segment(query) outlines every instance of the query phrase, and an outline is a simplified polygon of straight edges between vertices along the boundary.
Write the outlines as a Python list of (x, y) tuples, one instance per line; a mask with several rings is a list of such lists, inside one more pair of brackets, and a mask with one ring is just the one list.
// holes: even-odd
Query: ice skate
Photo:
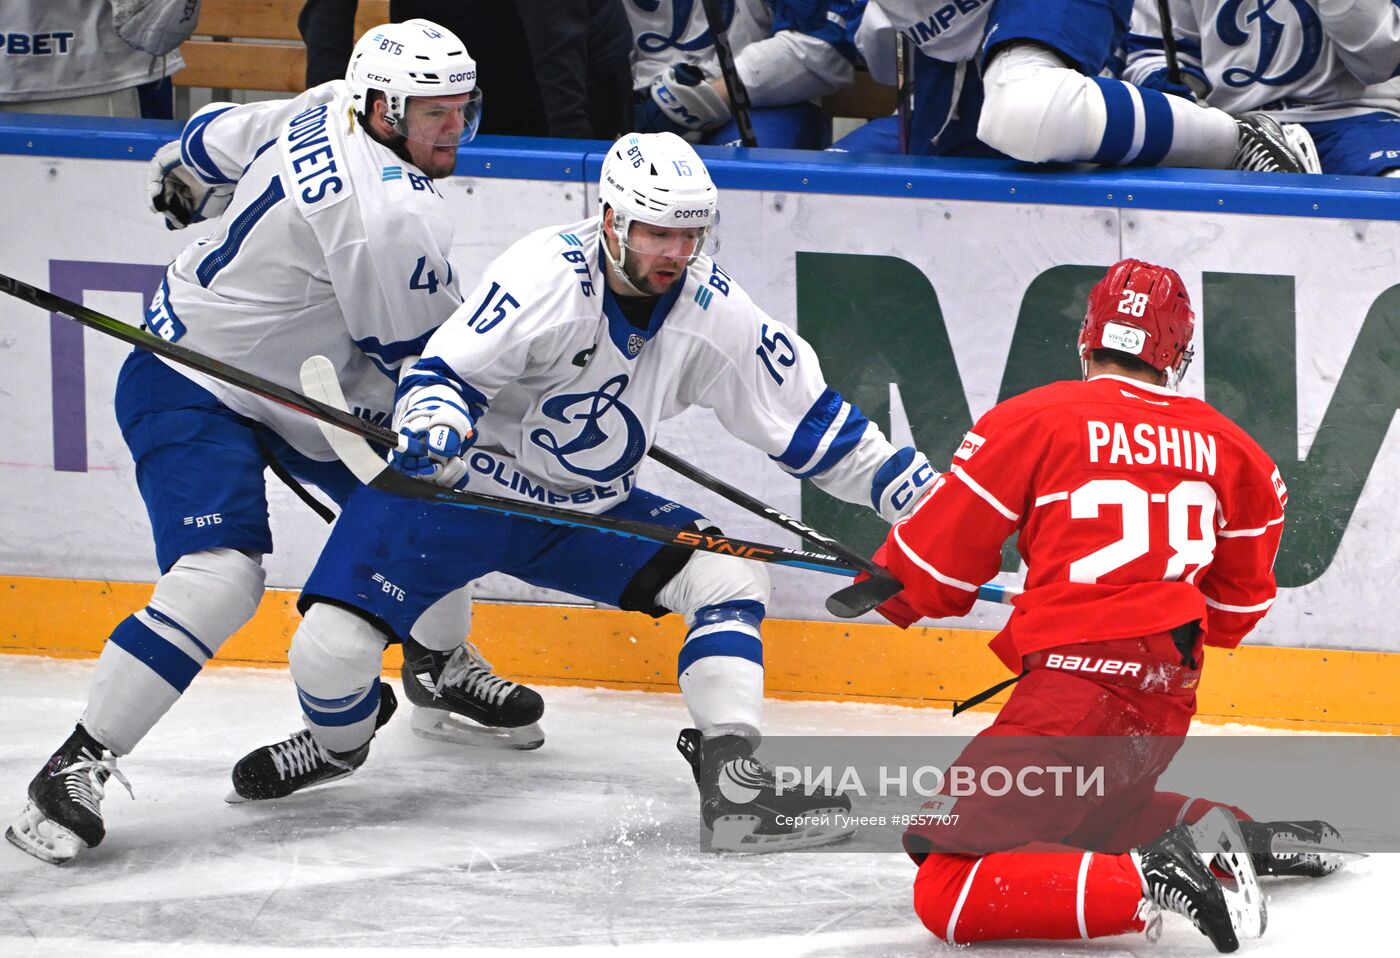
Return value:
[[(1195, 825), (1175, 827), (1156, 840), (1131, 853), (1142, 874), (1145, 898), (1164, 909), (1186, 917), (1224, 954), (1238, 950), (1240, 939), (1261, 937), (1267, 922), (1266, 908), (1237, 821), (1224, 809), (1214, 809)], [(1211, 871), (1211, 862), (1223, 875), (1219, 877)]]
[(849, 815), (851, 807), (849, 798), (821, 791), (810, 794), (801, 786), (778, 792), (773, 772), (754, 758), (750, 742), (741, 736), (721, 736), (705, 739), (699, 730), (687, 729), (681, 733), (676, 746), (691, 765), (701, 796), (701, 810), (705, 836), (714, 850), (749, 852), (771, 852), (831, 844), (851, 838), (857, 830)]
[[(231, 804), (282, 798), (297, 792), (349, 776), (364, 763), (369, 753), (370, 741), (349, 752), (330, 752), (317, 743), (309, 729), (303, 729), (282, 742), (257, 748), (238, 761), (232, 772), (233, 791), (225, 799)], [(392, 688), (381, 683), (379, 709), (376, 721), (376, 731), (387, 723), (397, 707), (397, 700)]]
[(29, 802), (6, 832), (6, 838), (17, 847), (40, 860), (61, 865), (71, 860), (85, 848), (97, 847), (106, 835), (100, 805), (108, 778), (115, 777), (131, 793), (131, 786), (116, 766), (116, 757), (92, 737), (80, 724), (30, 783), (28, 789)]
[(1340, 833), (1328, 823), (1320, 821), (1287, 821), (1265, 822), (1241, 821), (1240, 826), (1256, 873), (1261, 876), (1278, 877), (1324, 877), (1338, 870), (1348, 861), (1363, 858), (1364, 854), (1347, 849)]
[(1231, 169), (1261, 172), (1305, 173), (1318, 171), (1316, 156), (1310, 137), (1304, 142), (1296, 132), (1286, 132), (1277, 121), (1262, 113), (1247, 113), (1237, 118), (1238, 145)]
[(545, 736), (538, 722), (544, 711), (543, 698), (531, 688), (497, 676), (472, 643), (465, 643), (449, 653), (429, 650), (410, 638), (403, 642), (402, 684), (408, 699), (415, 707), (410, 725), (417, 736), (462, 744), (530, 750), (542, 746)]

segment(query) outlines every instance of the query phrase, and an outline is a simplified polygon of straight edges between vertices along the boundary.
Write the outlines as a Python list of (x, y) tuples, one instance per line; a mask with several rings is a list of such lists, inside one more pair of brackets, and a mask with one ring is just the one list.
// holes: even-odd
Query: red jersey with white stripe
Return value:
[[(1016, 672), (1026, 654), (1068, 644), (1145, 636), (1201, 619), (1208, 645), (1233, 648), (1268, 610), (1276, 594), (1273, 564), (1281, 536), (1287, 491), (1272, 461), (1245, 432), (1205, 402), (1128, 378), (1100, 375), (1088, 381), (1053, 383), (999, 404), (979, 420), (954, 455), (952, 464), (912, 515), (895, 525), (876, 559), (905, 584), (905, 591), (883, 611), (905, 626), (920, 614), (941, 617), (967, 614), (975, 600), (977, 586), (998, 573), (1004, 540), (1019, 531), (1018, 548), (1028, 567), (1025, 591), (991, 648)], [(902, 622), (898, 606), (912, 606)]]

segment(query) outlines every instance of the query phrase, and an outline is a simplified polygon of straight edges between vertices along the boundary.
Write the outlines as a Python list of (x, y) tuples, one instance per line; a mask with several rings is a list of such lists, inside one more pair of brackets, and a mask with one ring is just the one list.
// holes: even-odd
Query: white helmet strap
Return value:
[(612, 274), (624, 285), (626, 293), (639, 296), (649, 295), (638, 288), (627, 275), (624, 266), (628, 249), (624, 234), (628, 228), (626, 216), (614, 208), (608, 207), (613, 213), (613, 235), (618, 240), (619, 256), (615, 259), (606, 240), (606, 229), (600, 233), (600, 241), (605, 259)]

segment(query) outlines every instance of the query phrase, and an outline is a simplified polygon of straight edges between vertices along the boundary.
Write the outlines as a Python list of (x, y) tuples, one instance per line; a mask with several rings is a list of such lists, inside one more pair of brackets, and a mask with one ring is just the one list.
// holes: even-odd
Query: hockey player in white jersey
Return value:
[[(357, 45), (346, 80), (332, 81), (293, 99), (240, 106), (218, 103), (198, 112), (154, 162), (153, 203), (177, 226), (228, 203), (216, 233), (187, 247), (170, 265), (146, 315), (147, 328), (166, 339), (287, 386), (297, 386), (300, 360), (317, 352), (332, 357), (360, 415), (388, 418), (398, 367), (416, 358), (428, 336), (461, 302), (448, 259), (453, 227), (433, 181), (452, 172), (459, 140), (474, 134), (479, 106), (474, 64), (459, 39), (425, 20), (373, 29)], [(62, 863), (105, 837), (100, 801), (110, 777), (126, 782), (116, 766), (175, 702), (221, 645), (254, 614), (264, 589), (263, 555), (272, 550), (263, 469), (279, 467), (342, 503), (356, 482), (303, 417), (138, 350), (129, 355), (117, 380), (116, 412), (150, 517), (160, 573), (150, 604), (118, 624), (102, 650), (85, 712), (75, 730), (29, 785), (29, 804), (7, 832), (10, 842), (41, 859)], [(346, 774), (364, 761), (366, 750), (335, 756), (316, 749), (308, 738), (292, 765), (323, 777)], [(436, 627), (424, 639), (442, 659), (463, 641), (465, 593), (455, 610), (435, 610)], [(377, 681), (367, 703), (326, 703), (316, 686), (301, 689), (307, 712), (363, 710), (386, 717), (394, 702), (380, 698)]]
[[(855, 41), (872, 69), (890, 69), (894, 30), (903, 35), (912, 50), (913, 103), (907, 132), (908, 152), (915, 154), (1008, 157), (1027, 162), (1090, 162), (1108, 165), (1156, 165), (1303, 173), (1306, 161), (1272, 118), (1256, 114), (1239, 117), (1101, 75), (1128, 30), (1133, 0), (986, 0), (954, 3), (941, 0), (869, 0), (884, 16), (865, 15)], [(837, 147), (854, 152), (878, 147), (881, 120), (840, 140)]]
[[(908, 513), (933, 479), (928, 461), (912, 447), (895, 450), (878, 427), (825, 383), (815, 354), (796, 332), (764, 313), (706, 251), (716, 220), (717, 194), (701, 158), (675, 134), (629, 134), (608, 149), (601, 175), (601, 215), (526, 235), (491, 264), (460, 310), (430, 339), (420, 360), (402, 376), (394, 422), (413, 444), (393, 461), (403, 471), (450, 486), (682, 528), (713, 529), (702, 514), (637, 486), (637, 471), (662, 422), (694, 406), (710, 409), (727, 432), (768, 454), (781, 468), (846, 501), (867, 504), (890, 522)], [(474, 579), (493, 571), (627, 610), (683, 615), (690, 629), (678, 658), (677, 677), (695, 728), (684, 731), (678, 744), (693, 766), (705, 822), (720, 846), (754, 850), (836, 841), (850, 834), (849, 822), (819, 810), (850, 809), (843, 796), (776, 792), (771, 774), (752, 758), (761, 723), (764, 663), (760, 630), (770, 590), (764, 566), (741, 559), (393, 496), (363, 486), (354, 492), (302, 594), (306, 617), (292, 644), (293, 677), (300, 684), (316, 678), (300, 648), (326, 634), (341, 637), (336, 661), (361, 665), (333, 694), (347, 697), (372, 677), (388, 636), (367, 625), (373, 621), (401, 635), (423, 609)], [(357, 748), (373, 730), (312, 726), (324, 748)]]
[(1305, 0), (1265, 5), (1243, 4), (1236, 0), (1171, 0), (1169, 8), (1182, 84), (1170, 84), (1158, 0), (1138, 0), (1134, 10), (1123, 78), (1141, 86), (1165, 90), (1236, 115), (1258, 110), (1281, 123), (1302, 125), (1314, 142), (1321, 173), (1400, 176), (1400, 82), (1392, 80), (1400, 70), (1400, 10), (1392, 0)]
[[(852, 83), (858, 57), (846, 24), (865, 0), (722, 0), (718, 5), (735, 59), (735, 70), (753, 105), (752, 122), (759, 147), (820, 149), (830, 141), (829, 123), (816, 100)], [(637, 106), (637, 131), (648, 132), (672, 131), (691, 141), (727, 146), (740, 145), (740, 133), (732, 115), (727, 86), (716, 56), (713, 31), (699, 0), (625, 0), (633, 31), (633, 75)]]

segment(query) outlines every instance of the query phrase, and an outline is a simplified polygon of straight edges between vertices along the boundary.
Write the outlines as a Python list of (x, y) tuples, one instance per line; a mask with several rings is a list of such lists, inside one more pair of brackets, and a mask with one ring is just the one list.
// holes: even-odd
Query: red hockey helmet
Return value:
[(1079, 353), (1084, 362), (1092, 350), (1107, 349), (1129, 354), (1165, 374), (1173, 387), (1181, 380), (1193, 355), (1194, 314), (1182, 279), (1175, 270), (1128, 258), (1112, 266), (1090, 293), (1086, 314), (1079, 336)]

